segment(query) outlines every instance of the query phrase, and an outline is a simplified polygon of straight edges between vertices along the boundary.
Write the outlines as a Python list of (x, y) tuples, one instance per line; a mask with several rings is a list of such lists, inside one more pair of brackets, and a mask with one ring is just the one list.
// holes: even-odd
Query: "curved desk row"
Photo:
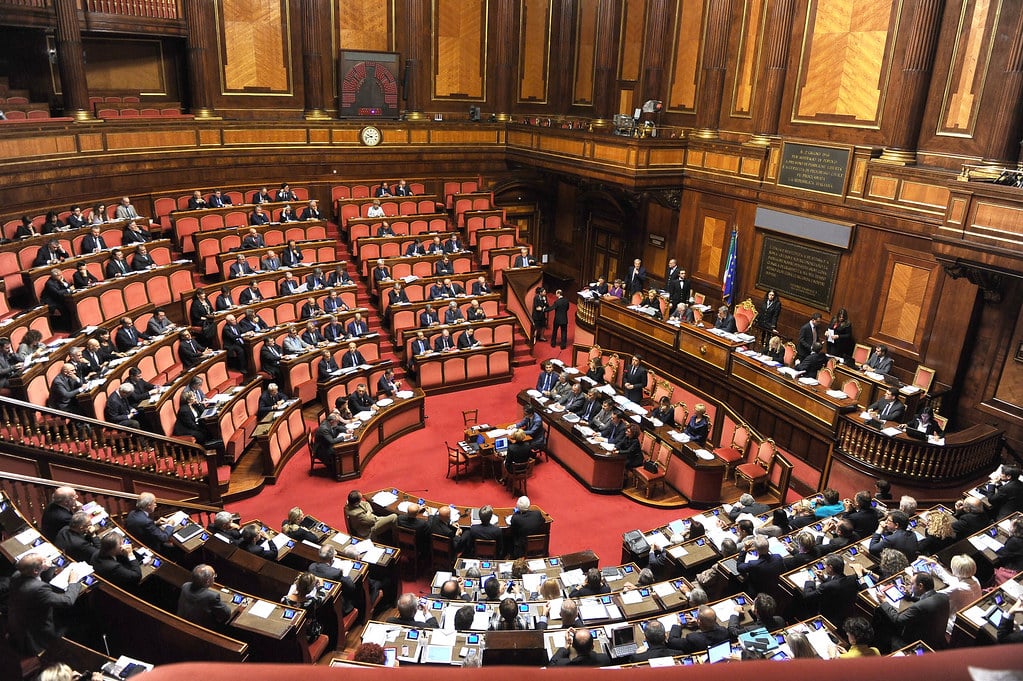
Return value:
[(254, 229), (263, 239), (267, 247), (280, 248), (290, 240), (303, 241), (323, 240), (327, 238), (327, 224), (323, 221), (302, 221), (300, 222), (270, 223), (256, 226), (238, 226), (207, 232), (201, 232), (195, 237), (197, 257), (202, 265), (202, 270), (207, 276), (219, 272), (217, 255), (241, 250), (242, 241), (247, 236), (249, 229)]
[[(511, 365), (512, 343), (498, 343), (491, 345), (482, 345), (468, 349), (426, 353), (415, 357), (419, 383), (422, 389), (430, 394), (434, 394), (467, 387), (476, 387), (509, 380), (512, 370)], [(462, 325), (467, 329), (471, 325)]]
[(364, 276), (368, 276), (371, 267), (376, 259), (399, 257), (404, 255), (409, 245), (413, 243), (421, 244), (426, 250), (433, 241), (435, 237), (439, 237), (442, 243), (452, 237), (456, 232), (446, 231), (430, 232), (426, 234), (400, 234), (396, 232), (394, 236), (363, 236), (354, 241), (353, 256), (361, 263), (360, 270)]
[[(445, 279), (450, 279), (454, 283), (458, 283), (468, 292), (472, 290), (472, 282), (476, 281), (481, 274), (478, 272), (470, 271), (448, 276), (432, 276), (413, 280), (403, 285), (403, 290), (411, 303), (423, 301), (428, 299), (433, 285), (443, 283)], [(386, 316), (390, 306), (390, 299), (388, 295), (389, 287), (385, 286), (381, 292), (379, 303), (382, 315)], [(393, 287), (393, 280), (390, 287)]]
[(190, 261), (177, 261), (168, 265), (130, 274), (113, 279), (106, 280), (71, 294), (72, 322), (74, 330), (89, 325), (97, 325), (103, 321), (122, 316), (138, 307), (140, 303), (148, 302), (158, 307), (181, 299), (183, 292), (192, 289), (192, 270)]
[(407, 235), (418, 235), (430, 232), (447, 232), (451, 227), (446, 213), (436, 213), (431, 210), (422, 212), (391, 216), (383, 218), (359, 218), (349, 219), (346, 225), (342, 230), (342, 234), (347, 234), (347, 239), (350, 245), (355, 244), (360, 239), (372, 236), (384, 220), (388, 221), (396, 234)]
[[(236, 261), (238, 256), (242, 256), (250, 267), (258, 272), (261, 268), (261, 259), (270, 251), (276, 252), (279, 259), (283, 246), (268, 246), (232, 252), (221, 252), (212, 256), (216, 263), (215, 272), (219, 272), (225, 281), (230, 278), (230, 269)], [(307, 264), (316, 267), (324, 268), (334, 266), (336, 259), (336, 241), (329, 239), (298, 241), (296, 245), (302, 254), (303, 266)], [(282, 277), (291, 269), (283, 267), (277, 273)], [(324, 271), (324, 277), (329, 272)]]
[[(335, 467), (333, 477), (338, 481), (352, 479), (360, 477), (362, 467), (369, 462), (375, 453), (399, 437), (424, 427), (425, 393), (420, 389), (414, 389), (411, 397), (394, 399), (390, 404), (383, 406), (368, 420), (352, 431), (353, 439), (334, 445)], [(312, 448), (313, 431), (309, 431), (309, 443)]]

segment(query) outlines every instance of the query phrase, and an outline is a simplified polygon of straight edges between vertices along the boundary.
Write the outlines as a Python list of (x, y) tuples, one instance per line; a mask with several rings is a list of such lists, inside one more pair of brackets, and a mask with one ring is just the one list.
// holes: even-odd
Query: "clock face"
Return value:
[(360, 133), (360, 138), (363, 144), (369, 146), (375, 146), (381, 143), (382, 139), (382, 135), (379, 129), (373, 126), (365, 126)]

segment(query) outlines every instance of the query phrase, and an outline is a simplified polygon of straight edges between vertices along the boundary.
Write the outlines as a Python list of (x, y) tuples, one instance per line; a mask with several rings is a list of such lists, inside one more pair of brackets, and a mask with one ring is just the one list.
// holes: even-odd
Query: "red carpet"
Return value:
[[(481, 423), (506, 424), (518, 419), (521, 413), (515, 397), (519, 390), (534, 386), (539, 367), (517, 368), (511, 383), (426, 398), (426, 428), (403, 438), (380, 451), (365, 468), (362, 479), (338, 484), (320, 474), (309, 475), (306, 449), (301, 450), (286, 467), (277, 485), (265, 488), (258, 496), (228, 506), (244, 519), (259, 518), (276, 528), (292, 506), (299, 505), (307, 512), (337, 527), (344, 527), (343, 507), (348, 492), (355, 487), (365, 492), (394, 487), (437, 501), (462, 506), (492, 505), (510, 507), (515, 499), (496, 481), (479, 482), (478, 473), (456, 483), (444, 477), (447, 471), (445, 442), (462, 440), (462, 408), (478, 408)], [(591, 494), (554, 460), (538, 465), (528, 484), (529, 498), (553, 516), (550, 550), (553, 555), (593, 548), (605, 566), (620, 563), (622, 533), (632, 529), (650, 529), (689, 512), (657, 510), (639, 505), (620, 495)], [(536, 353), (541, 360), (551, 356), (549, 344), (539, 344)], [(557, 353), (564, 360), (569, 360), (570, 349)]]

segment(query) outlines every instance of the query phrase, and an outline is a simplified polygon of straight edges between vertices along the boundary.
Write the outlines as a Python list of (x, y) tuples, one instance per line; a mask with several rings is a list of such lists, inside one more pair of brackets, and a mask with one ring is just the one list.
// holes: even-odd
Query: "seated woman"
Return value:
[(670, 402), (669, 396), (661, 396), (658, 406), (653, 409), (650, 413), (651, 418), (660, 420), (666, 427), (674, 428), (676, 424), (675, 417), (675, 408)]
[(768, 344), (765, 354), (771, 357), (772, 360), (784, 364), (784, 358), (785, 350), (781, 338), (778, 336), (772, 336)]
[(949, 513), (935, 509), (927, 512), (926, 525), (923, 538), (918, 543), (918, 549), (921, 555), (933, 555), (946, 548), (956, 541), (956, 534), (952, 527), (955, 517)]
[(650, 289), (640, 306), (651, 312), (653, 318), (659, 320), (663, 319), (663, 315), (661, 301), (660, 297), (655, 289)]
[(325, 596), (321, 589), (322, 581), (310, 572), (304, 572), (298, 576), (286, 595), (281, 598), (281, 602), (290, 608), (301, 609), (305, 610), (310, 621), (307, 630), (308, 641), (313, 641), (322, 634), (322, 626), (316, 618), (316, 611), (325, 600)]
[(700, 403), (694, 407), (694, 413), (686, 426), (684, 433), (689, 436), (690, 440), (700, 446), (704, 446), (709, 433), (710, 425), (710, 421), (706, 414), (706, 408), (704, 404)]
[(296, 506), (289, 510), (288, 516), (287, 520), (282, 523), (282, 532), (297, 541), (307, 541), (318, 544), (319, 540), (316, 535), (311, 532), (307, 529), (302, 524), (306, 517), (301, 508)]
[(943, 435), (943, 431), (936, 421), (933, 416), (933, 410), (929, 407), (925, 407), (920, 413), (904, 426), (904, 430), (915, 430), (923, 433), (928, 436), (935, 436), (939, 437)]
[(624, 282), (620, 279), (616, 279), (613, 284), (608, 291), (608, 295), (621, 299), (625, 296)]
[(201, 445), (205, 446), (209, 436), (199, 422), (199, 418), (202, 412), (202, 407), (197, 404), (195, 393), (188, 391), (183, 391), (172, 434), (174, 436), (193, 437)]
[(639, 428), (637, 424), (631, 422), (626, 426), (625, 437), (617, 448), (618, 453), (626, 457), (625, 466), (626, 470), (640, 467), (643, 463), (643, 452), (639, 440)]
[(599, 356), (598, 357), (594, 357), (589, 360), (589, 368), (585, 375), (596, 383), (596, 385), (602, 385), (605, 381), (605, 372)]

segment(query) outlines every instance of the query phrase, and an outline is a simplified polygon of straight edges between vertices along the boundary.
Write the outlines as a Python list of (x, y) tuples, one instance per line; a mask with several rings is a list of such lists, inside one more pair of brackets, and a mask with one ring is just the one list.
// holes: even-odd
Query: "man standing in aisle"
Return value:
[(560, 348), (565, 350), (567, 343), (567, 334), (568, 322), (569, 302), (560, 288), (555, 291), (556, 298), (551, 307), (554, 313), (553, 320), (551, 343), (552, 348), (556, 345), (559, 328), (561, 331), (561, 339)]

